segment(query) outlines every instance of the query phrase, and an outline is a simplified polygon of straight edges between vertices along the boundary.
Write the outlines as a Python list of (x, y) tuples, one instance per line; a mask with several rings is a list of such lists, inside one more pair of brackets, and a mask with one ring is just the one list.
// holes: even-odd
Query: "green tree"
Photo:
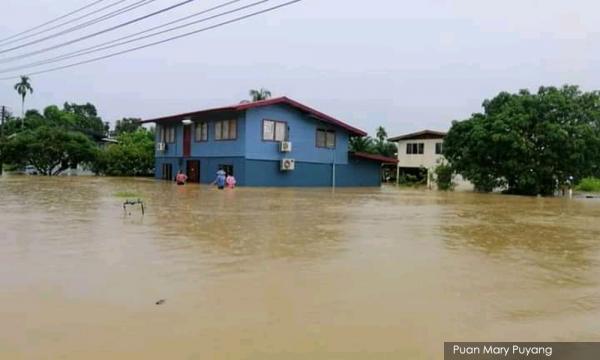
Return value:
[(26, 115), (25, 114), (24, 103), (25, 105), (25, 99), (28, 92), (33, 94), (33, 89), (30, 82), (30, 78), (26, 76), (21, 76), (19, 82), (14, 85), (14, 88), (21, 97), (22, 101), (22, 116)]
[(248, 92), (253, 102), (270, 99), (272, 95), (271, 93), (268, 89), (262, 88), (258, 90), (256, 89), (252, 89)]
[(397, 148), (395, 144), (387, 141), (380, 141), (379, 139), (374, 141), (374, 152), (383, 156), (390, 157), (396, 157), (397, 153)]
[(5, 160), (9, 163), (22, 166), (27, 165), (33, 165), (39, 173), (48, 176), (57, 175), (64, 171), (81, 163), (90, 163), (94, 161), (98, 147), (87, 137), (81, 133), (67, 130), (63, 128), (52, 126), (41, 126), (32, 130), (28, 129), (15, 134), (3, 142), (1, 151)]
[(491, 191), (496, 188), (504, 188), (510, 193), (529, 195), (550, 195), (571, 176), (578, 179), (599, 174), (600, 168), (600, 92), (582, 92), (575, 86), (565, 86), (561, 88), (541, 87), (536, 94), (523, 89), (517, 94), (502, 92), (494, 98), (483, 102), (484, 113), (473, 114), (468, 120), (454, 122), (444, 142), (444, 155), (455, 170), (469, 180), (481, 191)]
[(362, 137), (356, 136), (350, 138), (349, 143), (349, 150), (353, 152), (372, 153), (373, 151), (373, 139), (369, 136), (364, 136)]
[(121, 120), (117, 120), (115, 125), (114, 134), (116, 136), (126, 133), (134, 132), (141, 128), (141, 119), (137, 118), (124, 118)]
[(154, 158), (155, 152), (154, 133), (153, 129), (149, 131), (141, 127), (137, 131), (131, 132), (123, 132), (117, 137), (118, 143), (109, 145), (100, 151), (94, 169), (96, 173), (112, 176), (148, 176), (153, 174), (154, 168)]
[(383, 156), (392, 157), (396, 157), (397, 149), (395, 144), (387, 141), (387, 133), (384, 127), (380, 126), (376, 130), (376, 139), (373, 144), (373, 152), (379, 154)]
[(382, 142), (386, 141), (388, 136), (387, 132), (383, 126), (379, 126), (376, 130), (376, 138), (381, 142)]
[(23, 118), (11, 118), (6, 122), (4, 130), (6, 135), (9, 136), (23, 130), (31, 130), (43, 126), (59, 126), (70, 129), (72, 130), (75, 120), (71, 115), (64, 112), (55, 106), (48, 106), (42, 114), (37, 110), (28, 110)]
[(107, 135), (108, 130), (107, 126), (98, 115), (96, 107), (92, 103), (81, 104), (70, 103), (66, 102), (63, 107), (63, 111), (73, 115), (73, 122), (72, 126), (74, 130), (80, 131), (96, 141), (99, 141)]

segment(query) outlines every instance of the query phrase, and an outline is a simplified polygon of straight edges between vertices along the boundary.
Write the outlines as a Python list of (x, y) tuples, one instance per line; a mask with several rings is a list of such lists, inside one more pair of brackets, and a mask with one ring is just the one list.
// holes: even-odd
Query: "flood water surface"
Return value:
[[(6, 176), (0, 178), (0, 359), (374, 359), (378, 358), (441, 359), (444, 341), (594, 341), (600, 337), (600, 201), (534, 198), (394, 189), (280, 189), (242, 188), (220, 191), (208, 186), (180, 186), (148, 179), (121, 179), (82, 177), (53, 178)], [(122, 192), (133, 192), (146, 202), (145, 216), (136, 206), (124, 213)]]

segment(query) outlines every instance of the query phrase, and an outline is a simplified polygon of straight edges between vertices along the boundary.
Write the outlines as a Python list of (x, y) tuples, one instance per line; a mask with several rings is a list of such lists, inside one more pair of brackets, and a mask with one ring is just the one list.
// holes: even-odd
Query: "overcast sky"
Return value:
[[(275, 96), (286, 95), (372, 133), (379, 124), (385, 126), (390, 136), (426, 128), (446, 130), (453, 119), (462, 119), (481, 110), (482, 101), (503, 90), (515, 91), (521, 88), (537, 89), (539, 85), (579, 84), (585, 90), (597, 89), (600, 78), (599, 21), (600, 3), (594, 1), (534, 0), (447, 0), (400, 1), (396, 0), (306, 0), (286, 8), (195, 36), (95, 63), (32, 77), (35, 93), (27, 99), (27, 109), (68, 102), (94, 102), (104, 120), (113, 122), (122, 116), (147, 118), (235, 103), (246, 98), (249, 88), (267, 87)], [(0, 38), (4, 38), (92, 2), (88, 0), (1, 0)], [(108, 34), (28, 59), (0, 65), (1, 69), (62, 54), (137, 31), (219, 4), (225, 1), (197, 0), (172, 12)], [(176, 3), (182, 0), (156, 0), (150, 5), (87, 29), (66, 36), (0, 55), (0, 59), (66, 41)], [(14, 112), (20, 112), (20, 99), (12, 87), (16, 80), (0, 81), (0, 104), (9, 105)], [(29, 72), (21, 69), (3, 76)], [(38, 70), (75, 61), (30, 69)], [(271, 0), (275, 5), (285, 0)], [(136, 1), (128, 0), (122, 6)]]

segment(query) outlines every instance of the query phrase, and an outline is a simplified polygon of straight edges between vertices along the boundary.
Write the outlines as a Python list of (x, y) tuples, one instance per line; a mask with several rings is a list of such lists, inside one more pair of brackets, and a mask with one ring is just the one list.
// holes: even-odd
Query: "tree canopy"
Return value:
[(14, 88), (21, 97), (22, 101), (22, 113), (23, 115), (25, 111), (24, 108), (25, 99), (27, 95), (27, 93), (33, 93), (34, 89), (31, 85), (29, 76), (21, 76), (19, 82), (14, 85)]
[(5, 162), (18, 166), (33, 165), (40, 174), (49, 175), (57, 175), (68, 168), (83, 163), (88, 164), (99, 173), (110, 175), (149, 175), (154, 169), (154, 133), (141, 128), (137, 119), (125, 119), (117, 124), (118, 144), (100, 147), (101, 140), (107, 133), (108, 127), (98, 115), (95, 106), (89, 103), (81, 105), (66, 102), (62, 109), (55, 105), (46, 107), (43, 112), (28, 110), (20, 122), (12, 118), (7, 121), (3, 129), (6, 136), (0, 146), (0, 154)]
[(271, 93), (268, 89), (262, 88), (260, 89), (253, 89), (249, 91), (249, 94), (253, 102), (270, 99), (272, 95)]
[(104, 123), (98, 115), (96, 107), (92, 104), (88, 103), (82, 105), (66, 102), (63, 107), (63, 111), (73, 115), (72, 127), (76, 130), (81, 132), (94, 139), (99, 140), (106, 136), (108, 131), (108, 125)]
[(71, 167), (75, 167), (80, 163), (92, 162), (95, 158), (97, 147), (89, 138), (81, 133), (54, 126), (43, 125), (33, 129), (29, 129), (16, 133), (1, 144), (1, 150), (4, 161), (21, 166), (33, 165), (41, 175), (57, 175)]
[(141, 128), (142, 124), (141, 123), (141, 119), (137, 118), (123, 118), (122, 120), (117, 120), (115, 124), (114, 135), (118, 136), (124, 133), (134, 132)]
[(349, 150), (353, 152), (374, 153), (373, 139), (369, 136), (356, 136), (350, 138), (349, 143)]
[(387, 131), (380, 125), (376, 130), (376, 137), (374, 140), (371, 136), (355, 137), (351, 137), (349, 141), (349, 150), (353, 152), (359, 152), (377, 154), (388, 157), (396, 157), (397, 148), (395, 144), (388, 141), (387, 138)]
[(529, 195), (552, 195), (556, 189), (572, 177), (577, 180), (587, 176), (597, 176), (600, 172), (600, 92), (582, 92), (577, 86), (565, 86), (561, 88), (541, 87), (536, 94), (523, 89), (515, 94), (504, 92), (483, 103), (484, 112), (473, 114), (469, 119), (454, 122), (444, 142), (444, 154), (454, 170), (473, 183), (479, 191), (490, 191), (497, 188), (503, 188), (510, 193)]
[(141, 128), (133, 132), (123, 132), (117, 137), (118, 143), (108, 145), (100, 151), (94, 169), (96, 173), (112, 176), (147, 176), (152, 174), (154, 170), (155, 149), (154, 148), (154, 132), (146, 130), (145, 128)]

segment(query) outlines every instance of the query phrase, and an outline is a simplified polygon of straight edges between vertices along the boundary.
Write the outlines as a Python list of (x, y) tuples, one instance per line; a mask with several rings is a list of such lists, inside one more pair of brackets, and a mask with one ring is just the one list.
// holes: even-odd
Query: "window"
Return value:
[(165, 142), (165, 138), (164, 127), (160, 125), (157, 125), (156, 129), (157, 133), (157, 141), (160, 142)]
[(220, 169), (226, 172), (226, 174), (234, 176), (234, 169), (233, 165), (225, 164), (221, 164), (217, 167)]
[(282, 121), (267, 120), (263, 120), (263, 140), (266, 141), (278, 141), (276, 142), (286, 141), (288, 132), (287, 123)]
[(158, 134), (159, 142), (168, 143), (174, 143), (175, 141), (175, 127), (171, 126), (159, 126), (158, 129)]
[(175, 143), (176, 132), (176, 128), (173, 126), (167, 128), (167, 143)]
[(438, 155), (443, 153), (443, 143), (439, 143), (441, 142), (435, 144), (435, 153), (438, 154)]
[(409, 154), (424, 154), (424, 143), (407, 143), (406, 149), (406, 153)]
[(215, 140), (235, 140), (237, 137), (237, 120), (233, 119), (231, 120), (227, 120), (219, 121), (215, 122)]
[(195, 141), (198, 142), (203, 142), (208, 141), (208, 123), (206, 122), (199, 122), (195, 124)]
[(336, 138), (335, 130), (317, 129), (316, 138), (316, 146), (320, 148), (331, 148), (331, 149), (335, 148)]

